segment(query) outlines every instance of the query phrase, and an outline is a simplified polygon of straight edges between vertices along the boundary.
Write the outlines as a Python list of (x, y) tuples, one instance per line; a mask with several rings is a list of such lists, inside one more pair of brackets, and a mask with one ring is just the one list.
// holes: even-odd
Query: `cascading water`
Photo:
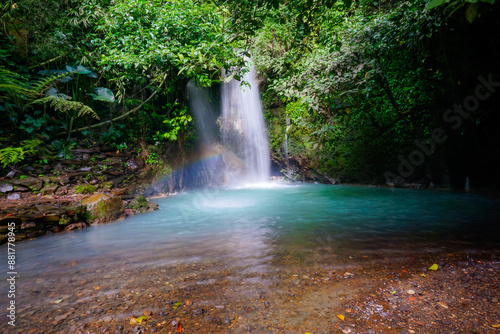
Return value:
[(210, 102), (209, 93), (206, 89), (199, 87), (191, 80), (187, 86), (189, 106), (194, 117), (198, 132), (199, 158), (201, 158), (194, 173), (202, 185), (237, 185), (269, 182), (270, 176), (270, 151), (262, 111), (258, 87), (255, 77), (256, 71), (252, 66), (250, 70), (242, 79), (246, 84), (241, 87), (241, 82), (234, 79), (222, 84), (221, 91), (221, 110), (220, 118), (215, 108)]
[(232, 156), (226, 157), (223, 155), (227, 167), (227, 172), (228, 182), (232, 184), (237, 183), (257, 183), (268, 182), (270, 177), (270, 155), (268, 139), (266, 134), (258, 87), (255, 77), (256, 73), (252, 65), (249, 72), (243, 77), (243, 81), (247, 82), (250, 87), (246, 85), (241, 86), (241, 82), (234, 79), (222, 84), (222, 131), (223, 145), (228, 152), (231, 152), (240, 160), (238, 164)]
[(202, 186), (221, 185), (224, 181), (224, 177), (220, 174), (223, 167), (220, 155), (220, 135), (217, 123), (218, 116), (217, 108), (210, 102), (209, 95), (209, 91), (203, 87), (197, 86), (193, 80), (190, 80), (187, 85), (187, 100), (196, 124), (198, 135), (198, 154), (199, 162), (192, 168), (191, 173), (196, 175), (193, 184), (196, 186)]

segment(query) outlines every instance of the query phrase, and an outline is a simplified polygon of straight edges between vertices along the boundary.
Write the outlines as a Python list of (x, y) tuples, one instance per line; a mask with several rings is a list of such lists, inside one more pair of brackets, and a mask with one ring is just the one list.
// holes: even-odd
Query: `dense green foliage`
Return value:
[[(481, 102), (480, 110), (460, 119), (460, 128), (457, 132), (445, 111), (475, 92), (480, 77), (500, 80), (497, 45), (500, 30), (497, 18), (499, 4), (493, 0), (420, 0), (400, 2), (385, 0), (293, 0), (289, 1), (263, 0), (227, 1), (169, 0), (48, 0), (43, 7), (36, 0), (2, 1), (0, 9), (0, 139), (3, 165), (19, 164), (25, 157), (38, 154), (40, 160), (56, 156), (71, 157), (71, 147), (101, 142), (122, 149), (136, 149), (150, 165), (159, 165), (159, 157), (166, 152), (183, 164), (196, 139), (192, 118), (186, 104), (185, 86), (191, 78), (205, 87), (215, 87), (220, 83), (221, 69), (234, 72), (236, 79), (245, 69), (241, 51), (249, 51), (262, 80), (261, 92), (269, 128), (269, 136), (275, 160), (283, 164), (296, 162), (344, 182), (433, 182), (460, 186), (468, 176), (484, 183), (488, 181), (482, 176), (494, 173), (494, 166), (500, 162), (499, 141), (496, 129), (500, 121), (494, 109), (498, 99), (494, 94)], [(443, 129), (448, 140), (433, 146), (432, 140), (436, 129)], [(415, 159), (411, 173), (401, 172), (407, 162)], [(415, 150), (425, 152), (422, 160)]]
[[(346, 182), (390, 183), (434, 180), (445, 185), (449, 184), (442, 176), (452, 177), (456, 171), (458, 183), (465, 182), (465, 176), (483, 173), (468, 167), (458, 166), (447, 157), (451, 147), (466, 145), (454, 132), (449, 135), (454, 137), (416, 165), (415, 172), (398, 174), (398, 165), (417, 149), (415, 141), (429, 145), (434, 128), (443, 127), (443, 112), (455, 103), (460, 103), (467, 95), (472, 93), (479, 82), (470, 82), (475, 77), (492, 73), (499, 75), (497, 58), (499, 52), (491, 50), (488, 38), (481, 30), (498, 32), (499, 27), (494, 14), (498, 6), (492, 6), (492, 0), (481, 3), (453, 2), (446, 8), (426, 9), (426, 1), (393, 2), (389, 1), (361, 1), (354, 3), (338, 1), (331, 5), (319, 6), (320, 1), (293, 1), (266, 12), (253, 36), (252, 53), (255, 64), (266, 80), (263, 98), (267, 104), (272, 144), (278, 160), (285, 160), (284, 139), (286, 134), (290, 155), (300, 161), (306, 159), (323, 173)], [(489, 113), (484, 112), (473, 120), (476, 126), (485, 126), (490, 118)], [(483, 145), (498, 150), (498, 138), (491, 136)], [(469, 44), (462, 46), (464, 38)], [(480, 65), (477, 59), (484, 59)]]

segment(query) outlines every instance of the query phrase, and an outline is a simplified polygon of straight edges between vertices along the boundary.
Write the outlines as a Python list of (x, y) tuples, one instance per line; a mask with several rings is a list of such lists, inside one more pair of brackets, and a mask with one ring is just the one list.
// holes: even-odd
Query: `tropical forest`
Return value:
[(0, 0), (0, 240), (2, 333), (495, 333), (500, 329), (500, 173), (500, 2), (493, 0), (99, 0)]

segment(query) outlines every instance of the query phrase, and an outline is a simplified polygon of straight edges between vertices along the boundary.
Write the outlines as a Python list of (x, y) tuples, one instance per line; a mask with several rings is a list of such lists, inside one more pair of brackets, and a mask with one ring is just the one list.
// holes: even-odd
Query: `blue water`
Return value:
[[(305, 184), (297, 185), (274, 185), (262, 188), (216, 189), (186, 192), (167, 198), (155, 199), (161, 210), (127, 218), (125, 221), (92, 227), (79, 231), (49, 235), (30, 241), (18, 243), (16, 247), (18, 272), (23, 276), (34, 277), (41, 274), (51, 277), (63, 275), (69, 268), (74, 271), (89, 272), (103, 267), (111, 272), (125, 268), (139, 268), (200, 261), (222, 261), (235, 258), (239, 265), (258, 266), (272, 258), (295, 252), (326, 252), (342, 254), (354, 252), (413, 250), (424, 250), (499, 247), (500, 198), (491, 196), (468, 193), (377, 188), (373, 187), (335, 186)], [(0, 247), (1, 258), (6, 259), (6, 247)]]

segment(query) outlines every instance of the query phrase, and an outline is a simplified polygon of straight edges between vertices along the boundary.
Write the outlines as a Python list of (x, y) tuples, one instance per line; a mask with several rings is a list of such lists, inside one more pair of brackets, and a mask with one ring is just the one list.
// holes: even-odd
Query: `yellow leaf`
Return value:
[(494, 324), (496, 325), (490, 325), (494, 328), (500, 328), (500, 324)]
[(421, 276), (425, 278), (427, 276), (425, 274), (421, 274)]
[(339, 314), (337, 315), (336, 315), (340, 320), (344, 321), (345, 317), (343, 316), (345, 315)]
[(143, 321), (147, 321), (147, 316), (142, 316), (138, 317), (135, 319), (138, 324), (139, 322), (139, 324), (143, 322)]
[(439, 268), (437, 264), (434, 264), (428, 269), (434, 271), (438, 270), (438, 268)]
[(395, 292), (397, 291), (393, 291), (389, 293), (394, 294), (397, 293)]

